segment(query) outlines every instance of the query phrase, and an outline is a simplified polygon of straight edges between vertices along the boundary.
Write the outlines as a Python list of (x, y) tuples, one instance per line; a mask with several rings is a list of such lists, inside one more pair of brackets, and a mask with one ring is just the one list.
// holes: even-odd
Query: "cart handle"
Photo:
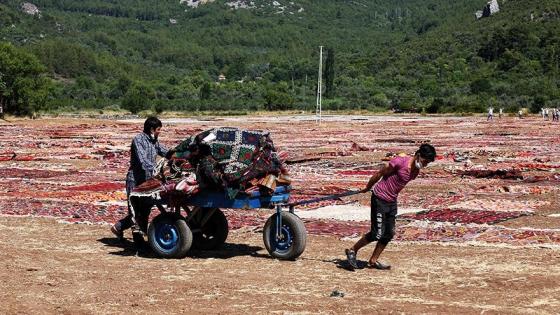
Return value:
[(362, 193), (364, 193), (364, 191), (360, 190), (358, 191), (350, 191), (343, 193), (330, 195), (322, 197), (306, 200), (290, 203), (285, 206), (292, 207), (319, 202), (322, 201), (336, 199), (343, 197), (345, 197)]

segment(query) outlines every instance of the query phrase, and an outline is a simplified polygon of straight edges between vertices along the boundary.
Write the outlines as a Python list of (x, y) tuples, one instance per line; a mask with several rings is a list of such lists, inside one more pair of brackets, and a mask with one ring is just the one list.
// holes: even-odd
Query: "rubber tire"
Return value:
[[(222, 246), (226, 241), (229, 231), (228, 222), (226, 216), (220, 209), (216, 209), (211, 217), (209, 218), (201, 232), (193, 233), (193, 248), (201, 250), (213, 250)], [(201, 227), (195, 219), (189, 222), (193, 230)], [(202, 209), (199, 211), (208, 211), (212, 210), (207, 208), (206, 209)]]
[[(186, 256), (192, 245), (193, 239), (193, 235), (184, 218), (178, 215), (170, 214), (160, 214), (151, 221), (148, 230), (148, 241), (151, 248), (159, 257), (166, 258), (182, 258)], [(178, 238), (177, 245), (170, 249), (165, 249), (158, 244), (156, 237), (156, 233), (157, 227), (164, 224), (167, 224), (175, 228)]]
[(292, 244), (286, 249), (280, 249), (276, 248), (276, 242), (275, 238), (276, 230), (276, 218), (277, 214), (272, 215), (266, 222), (263, 231), (263, 238), (264, 244), (267, 250), (272, 257), (283, 260), (292, 260), (297, 258), (304, 252), (306, 245), (306, 237), (307, 233), (303, 221), (293, 213), (286, 212), (282, 212), (282, 227), (288, 227), (292, 235)]

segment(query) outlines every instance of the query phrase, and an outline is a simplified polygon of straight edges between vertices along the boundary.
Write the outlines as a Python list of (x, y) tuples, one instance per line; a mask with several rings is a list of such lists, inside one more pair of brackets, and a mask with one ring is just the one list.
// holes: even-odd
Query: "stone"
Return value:
[(31, 15), (36, 15), (40, 16), (40, 11), (37, 6), (33, 4), (28, 2), (24, 2), (23, 4), (22, 2), (21, 8), (24, 13)]
[(480, 10), (476, 12), (475, 13), (475, 17), (478, 19), (485, 17), (489, 17), (494, 14), (500, 11), (499, 5), (497, 0), (489, 0), (481, 12)]

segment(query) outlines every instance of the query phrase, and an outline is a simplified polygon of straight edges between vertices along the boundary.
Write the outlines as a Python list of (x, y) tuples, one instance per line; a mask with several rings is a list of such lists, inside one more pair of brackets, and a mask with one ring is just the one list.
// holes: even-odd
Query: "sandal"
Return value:
[(367, 267), (371, 269), (386, 270), (390, 270), (391, 268), (391, 266), (390, 265), (386, 265), (377, 261), (373, 264), (368, 264), (368, 266)]
[(356, 257), (356, 253), (353, 250), (349, 249), (345, 249), (345, 252), (349, 266), (350, 270), (358, 269), (359, 267), (357, 263)]

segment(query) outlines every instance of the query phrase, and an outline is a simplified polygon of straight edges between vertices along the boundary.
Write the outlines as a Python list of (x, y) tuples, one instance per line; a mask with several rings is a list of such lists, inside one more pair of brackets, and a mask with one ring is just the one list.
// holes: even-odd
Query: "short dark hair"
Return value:
[(429, 160), (427, 161), (433, 162), (435, 159), (436, 155), (436, 151), (434, 147), (432, 145), (424, 143), (420, 147), (416, 152), (415, 154), (418, 155), (424, 159)]
[(162, 127), (162, 123), (157, 117), (153, 116), (149, 117), (148, 117), (144, 123), (144, 128), (143, 132), (148, 134), (150, 133), (152, 129), (157, 129), (158, 127)]

